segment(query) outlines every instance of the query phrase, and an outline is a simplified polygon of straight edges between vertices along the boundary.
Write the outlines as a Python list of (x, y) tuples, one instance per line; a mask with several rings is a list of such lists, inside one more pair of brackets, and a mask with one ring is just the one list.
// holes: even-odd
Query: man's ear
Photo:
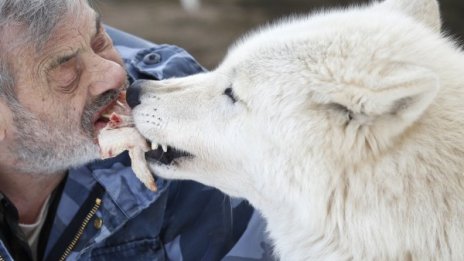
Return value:
[(441, 28), (441, 21), (440, 14), (439, 5), (437, 0), (387, 0), (381, 4), (381, 6), (404, 13), (409, 16), (426, 25), (431, 28), (436, 32), (440, 32)]
[(375, 123), (376, 119), (385, 119), (392, 120), (393, 123), (404, 123), (407, 125), (415, 121), (427, 108), (430, 105), (439, 89), (439, 81), (437, 75), (429, 69), (415, 65), (396, 62), (391, 62), (373, 70), (361, 80), (347, 84), (336, 84), (339, 86), (327, 86), (324, 91), (318, 93), (314, 98), (325, 103), (335, 104), (342, 108), (349, 111), (354, 120), (363, 118), (363, 122)]
[(4, 140), (6, 136), (6, 132), (8, 127), (7, 115), (9, 111), (8, 107), (3, 103), (1, 99), (0, 100), (0, 142)]
[(4, 140), (6, 135), (6, 126), (5, 121), (2, 116), (1, 114), (0, 116), (0, 142)]

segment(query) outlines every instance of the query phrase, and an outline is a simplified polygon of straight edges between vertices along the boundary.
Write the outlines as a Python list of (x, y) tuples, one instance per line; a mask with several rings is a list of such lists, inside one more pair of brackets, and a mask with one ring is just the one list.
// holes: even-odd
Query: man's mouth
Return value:
[(113, 101), (97, 113), (96, 112), (94, 123), (94, 132), (96, 137), (102, 128), (103, 129), (107, 125), (109, 121), (109, 117), (113, 108), (114, 106), (115, 108), (116, 101)]
[(99, 135), (98, 134), (101, 130), (102, 129), (106, 127), (110, 120), (111, 115), (114, 111), (115, 112), (121, 115), (130, 115), (130, 111), (129, 107), (125, 104), (125, 93), (121, 92), (118, 97), (100, 110), (95, 115), (93, 123), (94, 129), (94, 133), (95, 137)]
[(179, 158), (193, 158), (194, 156), (188, 152), (169, 146), (165, 145), (151, 144), (153, 149), (145, 153), (145, 157), (148, 162), (155, 162), (164, 165), (175, 165)]

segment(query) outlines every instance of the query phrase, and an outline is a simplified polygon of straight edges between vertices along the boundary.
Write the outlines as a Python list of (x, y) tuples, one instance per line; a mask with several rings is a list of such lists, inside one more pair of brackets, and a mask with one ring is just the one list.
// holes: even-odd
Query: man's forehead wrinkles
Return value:
[(55, 39), (48, 43), (35, 54), (40, 59), (47, 60), (57, 58), (55, 57), (61, 55), (64, 53), (68, 53), (76, 49), (82, 48), (80, 32), (73, 35), (60, 35)]
[[(90, 19), (84, 19), (76, 17), (76, 19), (72, 19), (75, 23), (70, 23), (64, 24), (55, 29), (53, 34), (43, 48), (38, 52), (38, 56), (45, 56), (49, 55), (58, 49), (62, 49), (83, 48), (84, 42), (90, 41), (94, 36), (97, 32), (92, 32), (100, 27), (100, 15), (95, 13), (92, 9), (91, 13), (87, 13), (86, 16)], [(68, 22), (69, 17), (64, 19), (63, 23)], [(94, 19), (96, 19), (96, 24), (94, 28), (94, 25)], [(80, 15), (84, 15), (81, 12)]]

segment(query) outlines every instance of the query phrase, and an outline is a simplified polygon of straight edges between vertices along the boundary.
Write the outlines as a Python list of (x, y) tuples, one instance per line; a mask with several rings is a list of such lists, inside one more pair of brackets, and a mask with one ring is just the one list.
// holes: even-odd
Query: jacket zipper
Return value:
[[(74, 248), (82, 235), (85, 229), (89, 222), (96, 213), (101, 204), (101, 199), (97, 198), (93, 207), (90, 211), (86, 216), (78, 231), (71, 242), (65, 250), (63, 254), (59, 260), (63, 261), (69, 256), (71, 252)], [(4, 261), (2, 260), (0, 256), (0, 261)]]

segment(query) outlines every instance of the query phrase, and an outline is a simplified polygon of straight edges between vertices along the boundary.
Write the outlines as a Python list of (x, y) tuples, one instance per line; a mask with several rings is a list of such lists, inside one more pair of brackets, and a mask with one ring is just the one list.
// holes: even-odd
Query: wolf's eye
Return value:
[(223, 94), (227, 96), (231, 99), (234, 104), (237, 100), (235, 96), (232, 88), (230, 87), (225, 89)]

